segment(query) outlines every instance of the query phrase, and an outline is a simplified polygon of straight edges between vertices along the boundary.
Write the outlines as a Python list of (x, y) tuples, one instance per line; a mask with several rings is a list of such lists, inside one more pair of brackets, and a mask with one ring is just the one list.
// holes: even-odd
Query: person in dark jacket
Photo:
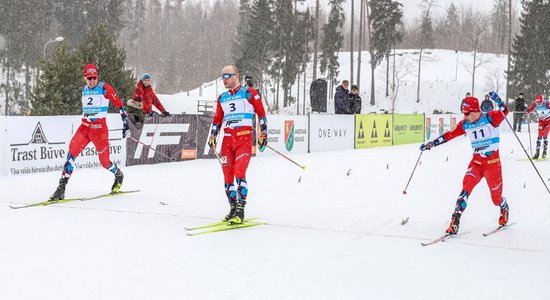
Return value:
[(138, 98), (138, 100), (129, 99), (126, 104), (127, 112), (128, 114), (135, 123), (143, 123), (145, 119), (145, 116), (143, 110), (143, 106), (140, 98)]
[(485, 113), (490, 111), (494, 110), (494, 104), (489, 95), (485, 95), (485, 99), (481, 102), (480, 107), (481, 111)]
[(524, 98), (523, 93), (520, 93), (518, 98), (515, 101), (513, 117), (513, 127), (514, 131), (521, 132), (521, 124), (523, 120), (524, 116), (524, 112), (526, 111), (527, 107), (526, 102)]
[(141, 79), (138, 83), (134, 92), (133, 99), (139, 102), (142, 102), (143, 110), (144, 114), (148, 116), (152, 116), (156, 114), (152, 109), (154, 105), (164, 116), (169, 116), (170, 114), (163, 106), (154, 92), (152, 88), (150, 83), (151, 75), (147, 73), (144, 73)]
[(350, 94), (349, 95), (349, 99), (351, 110), (351, 114), (361, 114), (362, 100), (358, 93), (358, 86), (356, 85), (352, 85)]
[(335, 113), (338, 114), (350, 114), (351, 112), (350, 107), (350, 103), (348, 97), (349, 91), (348, 89), (349, 85), (349, 81), (347, 80), (343, 80), (341, 85), (340, 85), (336, 88), (336, 92), (334, 97), (335, 101)]

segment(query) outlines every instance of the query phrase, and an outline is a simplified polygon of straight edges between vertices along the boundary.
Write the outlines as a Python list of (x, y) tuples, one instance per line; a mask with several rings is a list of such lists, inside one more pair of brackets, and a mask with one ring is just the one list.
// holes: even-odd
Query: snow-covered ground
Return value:
[[(419, 153), (417, 145), (294, 155), (294, 159), (308, 166), (305, 172), (278, 156), (253, 158), (248, 172), (249, 194), (248, 217), (261, 216), (268, 225), (190, 237), (183, 228), (218, 221), (227, 211), (220, 168), (216, 160), (198, 160), (179, 163), (126, 167), (124, 189), (141, 189), (140, 193), (94, 200), (15, 210), (7, 206), (43, 200), (54, 191), (59, 174), (54, 173), (0, 177), (0, 283), (0, 299), (499, 299), (549, 299), (550, 288), (550, 196), (528, 161), (518, 161), (526, 156), (511, 133), (503, 133), (501, 151), (504, 176), (504, 194), (511, 205), (510, 220), (514, 225), (495, 235), (483, 238), (482, 233), (496, 227), (499, 211), (492, 203), (484, 180), (474, 191), (462, 221), (460, 235), (444, 243), (423, 247), (419, 243), (440, 236), (448, 224), (468, 161), (471, 157), (468, 141), (461, 137), (424, 154), (405, 196), (402, 192)], [(103, 169), (77, 169), (68, 186), (66, 197), (92, 196), (109, 190), (113, 176)], [(546, 182), (550, 176), (549, 161), (535, 163)], [(522, 140), (527, 145), (528, 133), (521, 133)], [(407, 225), (400, 225), (404, 218), (409, 218)]]

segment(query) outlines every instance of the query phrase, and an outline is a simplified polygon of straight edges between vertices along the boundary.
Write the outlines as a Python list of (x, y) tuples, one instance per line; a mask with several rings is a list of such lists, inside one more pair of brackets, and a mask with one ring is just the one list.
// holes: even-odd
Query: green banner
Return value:
[(424, 114), (395, 114), (393, 121), (393, 144), (397, 145), (415, 143), (420, 143), (424, 142)]
[(355, 122), (355, 148), (358, 149), (368, 148), (382, 146), (392, 146), (392, 115), (376, 115), (370, 114), (368, 115), (356, 115)]

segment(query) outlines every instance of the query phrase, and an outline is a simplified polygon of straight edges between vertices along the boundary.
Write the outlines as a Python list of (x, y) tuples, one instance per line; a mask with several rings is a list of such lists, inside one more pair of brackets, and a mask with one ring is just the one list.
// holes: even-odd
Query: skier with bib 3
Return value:
[(224, 124), (221, 152), (222, 169), (224, 174), (224, 186), (230, 207), (230, 211), (223, 220), (232, 223), (244, 223), (244, 209), (247, 202), (248, 187), (246, 179), (246, 172), (252, 153), (252, 136), (254, 125), (253, 120), (254, 114), (257, 114), (261, 131), (258, 138), (258, 146), (263, 149), (267, 144), (267, 120), (261, 97), (256, 89), (240, 85), (238, 69), (234, 66), (230, 65), (223, 68), (222, 73), (222, 78), (224, 85), (228, 90), (220, 95), (217, 100), (216, 109), (213, 121), (211, 133), (208, 144), (216, 152), (216, 138)]
[(50, 197), (50, 201), (54, 201), (64, 199), (66, 185), (73, 172), (75, 159), (90, 142), (95, 145), (101, 165), (115, 175), (115, 179), (111, 189), (113, 193), (119, 191), (122, 185), (124, 175), (117, 165), (110, 161), (108, 134), (106, 119), (110, 101), (119, 109), (123, 124), (122, 135), (125, 139), (129, 129), (127, 117), (122, 101), (120, 100), (112, 86), (98, 79), (98, 69), (96, 65), (92, 64), (87, 64), (84, 69), (84, 79), (86, 83), (82, 90), (82, 101), (83, 109), (82, 122), (75, 134), (71, 140), (67, 157), (58, 186), (54, 194)]
[(461, 216), (466, 208), (468, 199), (474, 188), (482, 178), (485, 178), (490, 190), (491, 198), (494, 205), (500, 207), (500, 216), (498, 222), (501, 227), (508, 223), (509, 206), (506, 200), (502, 195), (503, 186), (502, 173), (499, 151), (499, 126), (504, 120), (509, 111), (504, 103), (495, 92), (490, 92), (489, 95), (492, 100), (496, 102), (498, 106), (498, 110), (489, 111), (485, 113), (481, 112), (478, 98), (470, 97), (465, 98), (462, 104), (462, 112), (465, 118), (459, 122), (456, 128), (431, 141), (420, 146), (420, 151), (429, 150), (434, 147), (442, 144), (456, 137), (466, 134), (471, 143), (473, 153), (473, 157), (469, 164), (465, 175), (463, 179), (463, 188), (456, 202), (456, 206), (452, 215), (452, 219), (446, 232), (449, 235), (456, 234), (459, 228)]

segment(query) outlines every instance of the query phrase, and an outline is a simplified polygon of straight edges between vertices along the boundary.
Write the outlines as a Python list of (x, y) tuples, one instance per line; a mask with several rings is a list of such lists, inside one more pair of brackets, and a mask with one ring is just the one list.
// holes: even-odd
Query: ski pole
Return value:
[(222, 167), (226, 164), (222, 161), (222, 160), (215, 148), (213, 148), (211, 147), (214, 152), (215, 155), (218, 161)]
[(539, 171), (536, 167), (530, 156), (516, 133), (513, 129), (513, 127), (508, 119), (507, 119), (505, 114), (501, 111), (502, 115), (503, 113), (504, 118), (509, 126), (511, 130), (515, 136), (521, 147), (528, 158), (532, 165), (542, 182), (549, 194), (550, 194), (550, 190), (546, 184)]
[(275, 149), (268, 145), (265, 146), (270, 149), (276, 153), (283, 157), (291, 162), (304, 170), (306, 170), (306, 166), (304, 164), (303, 166), (299, 164), (293, 160), (283, 154)]
[(131, 136), (128, 136), (130, 139), (134, 141), (147, 147), (160, 155), (173, 161), (174, 160), (173, 158), (168, 156), (161, 152), (151, 147), (151, 146), (144, 143), (138, 140)]
[(403, 189), (403, 194), (405, 194), (408, 192), (406, 191), (409, 185), (417, 167), (420, 161), (422, 155), (424, 151), (421, 151), (411, 174), (404, 190)]

